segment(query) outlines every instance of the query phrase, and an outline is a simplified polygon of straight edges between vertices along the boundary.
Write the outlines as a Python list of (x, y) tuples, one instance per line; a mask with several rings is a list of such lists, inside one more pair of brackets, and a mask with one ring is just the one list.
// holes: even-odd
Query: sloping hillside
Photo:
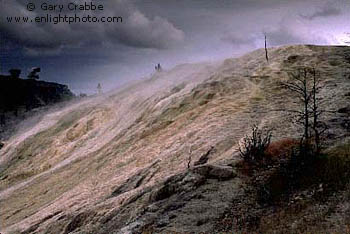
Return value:
[[(244, 193), (245, 180), (235, 169), (236, 162), (241, 159), (237, 156), (237, 142), (250, 131), (250, 126), (255, 123), (262, 127), (274, 127), (274, 140), (289, 137), (297, 137), (297, 130), (285, 114), (274, 110), (293, 105), (293, 96), (280, 88), (279, 82), (289, 79), (288, 72), (296, 70), (298, 66), (314, 66), (320, 73), (322, 88), (321, 95), (327, 107), (335, 111), (349, 107), (350, 95), (350, 47), (324, 47), (301, 45), (274, 48), (269, 51), (270, 62), (266, 63), (264, 50), (258, 50), (236, 59), (228, 59), (218, 64), (189, 64), (177, 66), (171, 70), (158, 73), (149, 79), (120, 90), (78, 103), (46, 116), (34, 127), (12, 137), (0, 152), (0, 171), (1, 233), (126, 233), (213, 232), (216, 220)], [(326, 120), (329, 124), (328, 145), (347, 138), (350, 133), (344, 124), (347, 115), (337, 116), (329, 115)], [(187, 167), (191, 151), (191, 169)], [(203, 165), (193, 166), (197, 161), (203, 161)]]

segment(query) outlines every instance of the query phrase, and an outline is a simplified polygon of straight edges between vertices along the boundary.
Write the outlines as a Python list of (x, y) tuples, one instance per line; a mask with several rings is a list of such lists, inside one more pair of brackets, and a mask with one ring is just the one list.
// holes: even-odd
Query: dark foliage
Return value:
[(40, 81), (19, 79), (14, 79), (10, 76), (0, 76), (0, 126), (4, 126), (8, 121), (8, 120), (14, 116), (18, 117), (19, 116), (26, 112), (39, 107), (55, 103), (73, 98), (74, 94), (69, 90), (67, 86), (55, 83)]
[(39, 79), (39, 74), (37, 74), (41, 72), (41, 69), (37, 67), (35, 69), (34, 67), (30, 73), (29, 73), (27, 77), (29, 78), (27, 79), (35, 79), (33, 80)]
[(20, 74), (21, 74), (21, 70), (19, 69), (10, 69), (9, 72), (12, 78), (19, 78)]
[(265, 153), (270, 144), (272, 135), (271, 130), (267, 130), (266, 134), (255, 125), (252, 127), (252, 131), (251, 135), (248, 135), (244, 137), (239, 148), (240, 154), (244, 161), (251, 163), (259, 163), (263, 162), (264, 159), (266, 159), (267, 154)]
[(278, 202), (284, 199), (288, 199), (291, 194), (305, 189), (310, 190), (318, 190), (318, 193), (314, 193), (314, 198), (323, 200), (330, 196), (336, 191), (344, 189), (349, 184), (350, 168), (350, 145), (348, 143), (337, 147), (331, 151), (323, 154), (315, 154), (313, 147), (307, 148), (298, 147), (293, 149), (290, 153), (290, 156), (284, 160), (281, 160), (280, 164), (276, 171), (272, 173), (266, 181), (259, 187), (258, 195), (260, 202), (270, 204)]

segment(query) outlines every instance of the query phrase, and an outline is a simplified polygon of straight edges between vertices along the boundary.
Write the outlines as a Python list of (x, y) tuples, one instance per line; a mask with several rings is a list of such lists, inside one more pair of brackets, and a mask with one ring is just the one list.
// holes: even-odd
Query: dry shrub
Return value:
[(291, 138), (286, 138), (284, 139), (270, 143), (270, 144), (266, 150), (265, 151), (266, 155), (269, 155), (272, 159), (275, 158), (279, 158), (287, 156), (290, 154), (291, 150), (299, 145), (299, 141), (295, 139)]
[(257, 125), (253, 125), (251, 133), (250, 135), (246, 135), (239, 143), (239, 148), (240, 154), (244, 161), (249, 163), (258, 164), (262, 163), (265, 159), (267, 159), (265, 152), (269, 145), (270, 145), (270, 141), (272, 136), (271, 130), (267, 130), (266, 133), (259, 129)]

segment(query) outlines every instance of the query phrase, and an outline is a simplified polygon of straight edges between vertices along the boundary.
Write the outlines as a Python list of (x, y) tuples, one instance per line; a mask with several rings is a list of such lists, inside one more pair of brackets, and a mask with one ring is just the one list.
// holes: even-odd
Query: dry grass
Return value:
[(298, 146), (299, 142), (298, 140), (291, 138), (286, 138), (276, 141), (272, 142), (266, 150), (265, 153), (271, 157), (271, 159), (277, 159), (282, 157), (286, 158), (290, 153), (293, 148)]

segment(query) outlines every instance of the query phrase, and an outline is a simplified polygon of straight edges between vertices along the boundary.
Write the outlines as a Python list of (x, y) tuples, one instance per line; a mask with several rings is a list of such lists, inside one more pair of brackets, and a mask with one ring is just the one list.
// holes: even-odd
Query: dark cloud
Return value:
[(118, 41), (126, 45), (141, 48), (158, 48), (163, 49), (172, 47), (176, 43), (182, 41), (184, 38), (184, 33), (168, 21), (162, 17), (156, 16), (151, 20), (139, 11), (134, 11), (126, 18), (127, 24), (119, 28), (111, 28), (105, 34), (110, 38), (118, 38)]
[[(231, 14), (233, 17), (243, 11), (253, 12), (280, 6), (287, 6), (289, 2), (278, 0), (265, 1), (251, 0), (239, 0), (235, 1), (221, 0), (214, 1), (210, 0), (193, 1), (183, 0), (154, 0), (150, 1), (136, 0), (128, 0), (101, 1), (105, 7), (104, 12), (93, 12), (92, 16), (123, 16), (123, 23), (111, 24), (94, 23), (60, 24), (55, 25), (46, 23), (40, 24), (31, 23), (23, 24), (9, 23), (4, 20), (6, 16), (26, 16), (33, 17), (47, 14), (38, 9), (32, 13), (26, 10), (27, 0), (2, 1), (0, 12), (3, 18), (0, 23), (0, 32), (5, 39), (23, 47), (25, 52), (30, 55), (56, 55), (65, 49), (82, 48), (112, 49), (116, 47), (125, 46), (136, 48), (149, 48), (164, 49), (171, 48), (184, 42), (185, 35), (194, 37), (200, 33), (208, 32), (217, 33), (220, 27), (224, 27), (222, 18)], [(257, 31), (248, 33), (235, 29), (233, 33), (219, 37), (222, 41), (242, 47), (253, 45), (261, 35), (256, 35)], [(281, 27), (270, 32), (276, 43), (284, 41), (296, 42), (305, 40), (296, 35), (285, 36), (289, 33), (296, 34), (285, 28)], [(340, 10), (331, 4), (325, 4), (315, 12), (301, 18), (311, 20), (317, 18), (340, 14)], [(70, 0), (61, 0), (47, 3), (55, 3), (67, 5)], [(44, 0), (39, 0), (35, 2), (38, 7)], [(53, 16), (57, 16), (59, 12), (49, 12)], [(300, 0), (295, 0), (293, 4), (303, 2)], [(318, 3), (324, 0), (313, 0)], [(77, 12), (79, 16), (83, 12)], [(255, 24), (264, 23), (259, 21)]]
[[(27, 16), (33, 18), (37, 16), (43, 16), (47, 14), (38, 8), (43, 1), (34, 1), (37, 6), (37, 11), (30, 12), (26, 10), (27, 1), (22, 0), (2, 1), (0, 12), (3, 18), (0, 23), (0, 32), (5, 38), (13, 43), (23, 46), (28, 53), (33, 54), (44, 52), (51, 53), (58, 53), (61, 49), (70, 48), (83, 47), (87, 45), (105, 46), (122, 45), (140, 48), (155, 48), (160, 49), (169, 48), (178, 43), (183, 41), (184, 37), (184, 32), (176, 27), (166, 19), (158, 16), (148, 17), (139, 10), (136, 6), (129, 2), (124, 0), (110, 1), (104, 1), (103, 4), (106, 10), (99, 12), (90, 12), (89, 15), (98, 17), (107, 16), (119, 16), (123, 17), (123, 22), (115, 24), (111, 23), (83, 23), (69, 24), (65, 23), (55, 24), (44, 23), (40, 24), (34, 23), (9, 23), (5, 20), (7, 16)], [(57, 2), (48, 2), (67, 5), (70, 1), (65, 0)], [(58, 16), (59, 12), (49, 12), (52, 17)], [(76, 12), (77, 15), (82, 17), (85, 12)], [(62, 13), (73, 14), (70, 12), (62, 12)]]
[(318, 9), (313, 13), (309, 15), (306, 15), (300, 14), (301, 17), (308, 20), (313, 20), (317, 18), (329, 17), (334, 16), (340, 15), (342, 13), (341, 8), (340, 10), (337, 6), (336, 7), (334, 2), (328, 2), (320, 8)]

